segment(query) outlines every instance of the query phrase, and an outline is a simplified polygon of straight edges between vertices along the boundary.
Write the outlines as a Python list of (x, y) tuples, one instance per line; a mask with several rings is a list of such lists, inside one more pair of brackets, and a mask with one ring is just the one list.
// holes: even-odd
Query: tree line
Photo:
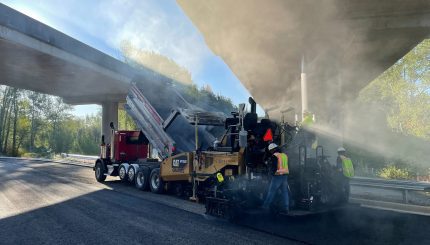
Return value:
[(378, 152), (351, 144), (348, 146), (355, 161), (359, 167), (381, 169), (379, 176), (404, 176), (401, 178), (407, 178), (415, 176), (430, 176), (430, 161), (427, 153), (430, 146), (430, 39), (426, 39), (398, 61), (363, 89), (356, 100), (354, 112), (357, 116), (353, 119), (361, 125), (370, 125), (372, 133), (368, 134), (368, 142), (381, 146)]
[[(0, 154), (14, 156), (50, 156), (61, 153), (73, 153), (91, 155), (97, 155), (99, 151), (101, 128), (101, 111), (93, 115), (88, 115), (84, 117), (79, 117), (72, 115), (72, 106), (65, 104), (61, 98), (36, 92), (0, 85)], [(166, 75), (168, 80), (177, 85), (178, 91), (189, 103), (194, 104), (208, 110), (216, 110), (228, 114), (236, 109), (230, 99), (213, 93), (209, 85), (199, 88), (193, 83), (190, 73), (170, 59), (154, 52), (139, 49), (124, 41), (121, 49), (126, 63), (138, 69), (149, 68)], [(118, 129), (133, 130), (137, 129), (134, 122), (125, 111), (120, 109), (118, 113)], [(162, 76), (157, 76), (153, 79), (161, 79)]]
[(71, 115), (72, 107), (64, 103), (61, 98), (26, 90), (5, 86), (0, 86), (0, 153), (4, 155), (17, 156), (48, 156), (59, 153), (66, 152), (73, 152), (85, 154), (97, 154), (101, 127), (101, 117), (100, 113), (96, 115), (89, 115), (83, 118), (78, 117)]
[[(65, 103), (58, 97), (7, 86), (0, 86), (0, 154), (9, 156), (48, 157), (61, 153), (71, 153), (91, 155), (98, 155), (99, 149), (101, 130), (101, 110), (96, 114), (83, 117), (77, 117), (72, 114), (72, 106)], [(202, 104), (211, 104), (221, 111), (228, 113), (235, 109), (230, 99), (215, 94), (206, 88), (198, 88), (194, 85), (184, 85), (179, 92), (183, 94), (191, 103)], [(135, 130), (137, 128), (134, 122), (124, 110), (120, 109), (118, 115), (118, 128), (126, 130)]]

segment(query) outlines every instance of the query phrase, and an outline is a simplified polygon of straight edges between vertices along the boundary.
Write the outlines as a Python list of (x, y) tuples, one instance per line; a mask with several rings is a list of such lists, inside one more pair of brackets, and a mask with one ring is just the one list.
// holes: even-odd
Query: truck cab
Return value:
[(116, 131), (113, 136), (113, 148), (112, 155), (115, 162), (133, 162), (139, 159), (145, 159), (149, 157), (149, 141), (141, 131), (127, 131), (121, 130), (123, 131)]
[(111, 176), (119, 176), (122, 180), (129, 170), (127, 166), (122, 172), (119, 168), (120, 165), (129, 166), (134, 163), (148, 159), (150, 155), (150, 147), (149, 142), (145, 135), (141, 131), (117, 130), (112, 129), (111, 141), (108, 145), (104, 141), (104, 136), (102, 136), (102, 142), (100, 146), (100, 157), (96, 162), (94, 169), (96, 172), (96, 179), (99, 181), (104, 181), (108, 175)]

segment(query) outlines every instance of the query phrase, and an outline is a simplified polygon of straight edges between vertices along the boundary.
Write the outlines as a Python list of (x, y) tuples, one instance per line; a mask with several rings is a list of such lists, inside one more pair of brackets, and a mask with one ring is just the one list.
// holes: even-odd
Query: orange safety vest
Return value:
[(276, 170), (275, 175), (282, 175), (289, 174), (288, 163), (288, 156), (284, 153), (275, 153), (273, 154), (277, 157), (278, 161), (277, 172)]

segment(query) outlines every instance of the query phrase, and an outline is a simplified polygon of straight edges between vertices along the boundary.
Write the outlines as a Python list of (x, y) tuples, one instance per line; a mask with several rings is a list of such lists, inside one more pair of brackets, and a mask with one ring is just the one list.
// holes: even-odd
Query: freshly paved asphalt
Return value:
[(319, 214), (307, 217), (294, 217), (273, 219), (261, 214), (255, 214), (249, 215), (240, 221), (239, 224), (252, 227), (256, 230), (270, 232), (310, 244), (394, 244), (430, 244), (430, 217), (367, 208), (355, 207), (351, 207), (341, 210), (334, 211), (330, 213)]
[(247, 216), (237, 224), (233, 224), (203, 215), (204, 206), (166, 195), (158, 195), (140, 191), (111, 179), (103, 184), (98, 183), (94, 180), (93, 171), (88, 168), (57, 163), (7, 159), (0, 161), (0, 244), (218, 244), (294, 244), (298, 243), (317, 244), (430, 244), (430, 217), (405, 214), (357, 207), (353, 207), (329, 213), (303, 217), (285, 217), (274, 220), (266, 215), (256, 214)]
[(250, 229), (246, 227), (231, 224), (222, 220), (204, 218), (202, 205), (196, 204), (173, 197), (142, 192), (132, 187), (111, 180), (104, 184), (97, 183), (94, 179), (93, 171), (89, 168), (46, 162), (36, 162), (21, 160), (0, 160), (0, 244), (157, 244), (297, 244), (294, 241)]

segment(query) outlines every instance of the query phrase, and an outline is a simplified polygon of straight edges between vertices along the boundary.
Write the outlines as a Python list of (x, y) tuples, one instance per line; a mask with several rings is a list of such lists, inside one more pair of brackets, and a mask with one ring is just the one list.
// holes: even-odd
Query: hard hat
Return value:
[(278, 145), (274, 143), (270, 143), (272, 144), (269, 144), (268, 149), (270, 151), (278, 147)]
[(338, 148), (337, 152), (346, 152), (346, 149), (342, 147)]

